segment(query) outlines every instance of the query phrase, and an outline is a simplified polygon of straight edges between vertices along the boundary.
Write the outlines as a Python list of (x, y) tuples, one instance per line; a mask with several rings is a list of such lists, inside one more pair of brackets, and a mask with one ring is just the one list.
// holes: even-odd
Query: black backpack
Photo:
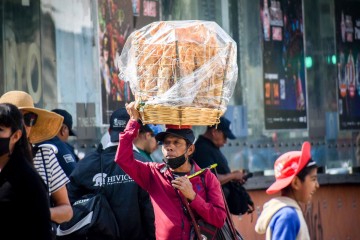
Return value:
[(253, 212), (254, 210), (254, 203), (245, 188), (240, 183), (231, 181), (226, 185), (228, 185), (229, 193), (227, 199), (229, 210), (232, 214), (237, 215), (249, 214)]

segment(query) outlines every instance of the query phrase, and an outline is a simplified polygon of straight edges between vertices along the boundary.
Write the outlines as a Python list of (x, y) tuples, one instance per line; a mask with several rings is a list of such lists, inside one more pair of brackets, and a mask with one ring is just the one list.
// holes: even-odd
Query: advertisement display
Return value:
[(260, 5), (260, 13), (262, 26), (263, 48), (263, 76), (264, 98), (265, 120), (265, 128), (269, 130), (274, 129), (305, 129), (308, 127), (306, 101), (306, 84), (304, 60), (304, 30), (302, 8), (302, 0), (281, 0), (275, 1), (271, 0), (261, 0)]
[(119, 55), (120, 55), (127, 38), (131, 32), (159, 19), (159, 1), (131, 0), (98, 0), (99, 41), (99, 47), (100, 57), (99, 61), (100, 65), (101, 92), (102, 108), (102, 120), (103, 124), (108, 124), (111, 113), (115, 110), (124, 106), (126, 102), (131, 102), (134, 98), (128, 82), (123, 81), (118, 75), (119, 71), (116, 60)]
[(339, 127), (340, 130), (353, 130), (360, 129), (360, 47), (360, 2), (352, 1), (346, 1), (336, 0), (335, 5), (336, 42), (337, 60), (337, 76)]

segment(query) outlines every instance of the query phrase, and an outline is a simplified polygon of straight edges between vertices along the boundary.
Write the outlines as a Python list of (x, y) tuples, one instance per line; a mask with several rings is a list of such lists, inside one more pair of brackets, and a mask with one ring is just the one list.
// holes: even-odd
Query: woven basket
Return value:
[(214, 125), (220, 123), (219, 119), (224, 113), (222, 110), (206, 108), (186, 107), (171, 106), (155, 105), (147, 105), (139, 107), (141, 119), (144, 124), (160, 124), (185, 125), (201, 126), (202, 125)]
[(237, 79), (236, 42), (215, 22), (199, 21), (170, 21), (154, 22), (132, 33), (129, 37), (117, 62), (120, 70), (119, 78), (130, 82), (131, 90), (135, 97), (135, 101), (139, 103), (139, 109), (143, 123), (150, 124), (195, 125), (207, 126), (219, 123), (219, 119), (224, 113), (235, 86)]

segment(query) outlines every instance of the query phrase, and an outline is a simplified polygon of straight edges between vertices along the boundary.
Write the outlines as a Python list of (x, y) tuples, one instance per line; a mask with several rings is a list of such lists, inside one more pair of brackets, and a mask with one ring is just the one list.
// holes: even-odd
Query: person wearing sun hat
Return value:
[(24, 122), (29, 141), (32, 145), (34, 156), (33, 160), (34, 166), (44, 181), (47, 186), (49, 195), (53, 204), (50, 208), (51, 220), (56, 223), (60, 223), (68, 221), (72, 218), (73, 213), (67, 192), (66, 185), (69, 181), (69, 179), (59, 164), (58, 160), (56, 157), (57, 148), (50, 144), (36, 145), (41, 142), (52, 138), (56, 136), (62, 125), (63, 121), (63, 117), (57, 114), (44, 109), (36, 108), (31, 95), (23, 91), (14, 90), (7, 92), (0, 97), (0, 103), (10, 103), (16, 106), (23, 115)]
[(224, 225), (226, 218), (226, 211), (220, 184), (215, 175), (210, 171), (204, 171), (202, 177), (198, 176), (190, 179), (187, 176), (202, 169), (193, 161), (191, 156), (194, 152), (195, 148), (194, 144), (195, 136), (190, 126), (182, 126), (166, 125), (166, 130), (155, 135), (156, 140), (161, 142), (163, 158), (163, 162), (141, 162), (133, 155), (133, 140), (138, 136), (140, 127), (140, 114), (136, 107), (136, 103), (132, 102), (126, 105), (126, 109), (130, 117), (125, 129), (120, 134), (120, 141), (115, 158), (115, 162), (138, 184), (149, 193), (152, 202), (154, 207), (156, 239), (190, 239), (192, 222), (183, 210), (182, 200), (187, 200), (191, 209), (201, 218), (206, 222), (216, 227), (220, 228)]
[(317, 167), (316, 162), (311, 159), (311, 147), (310, 143), (306, 141), (302, 145), (301, 151), (290, 151), (283, 154), (275, 161), (274, 166), (275, 177), (276, 181), (266, 190), (266, 194), (273, 194), (281, 192), (281, 196), (276, 197), (265, 203), (262, 211), (256, 223), (255, 231), (260, 234), (266, 234), (266, 239), (307, 240), (311, 238), (304, 217), (301, 205), (305, 205), (311, 201), (314, 194), (319, 187), (317, 179)]
[(35, 107), (32, 97), (27, 93), (23, 91), (15, 91), (17, 90), (7, 92), (0, 97), (0, 103), (11, 103), (18, 107), (23, 114), (25, 122), (27, 125), (31, 124), (31, 130), (28, 134), (29, 142), (33, 144), (39, 143), (39, 142), (50, 139), (57, 135), (62, 125), (64, 119), (61, 115), (51, 112), (47, 110)]

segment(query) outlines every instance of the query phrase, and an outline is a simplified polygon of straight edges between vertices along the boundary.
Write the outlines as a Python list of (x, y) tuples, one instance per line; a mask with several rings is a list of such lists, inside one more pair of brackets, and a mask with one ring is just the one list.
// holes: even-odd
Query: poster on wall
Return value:
[(116, 59), (120, 54), (128, 36), (134, 31), (152, 22), (159, 20), (159, 2), (155, 0), (151, 1), (139, 0), (98, 0), (99, 46), (100, 60), (99, 58), (100, 69), (102, 112), (102, 124), (108, 124), (112, 112), (117, 109), (126, 105), (124, 104), (134, 99), (129, 84), (118, 77), (119, 71), (116, 65)]
[(269, 130), (276, 129), (305, 129), (308, 127), (307, 122), (306, 85), (304, 59), (304, 33), (302, 4), (302, 0), (260, 0), (260, 12), (262, 28), (263, 48), (263, 80), (264, 94), (265, 128)]
[(336, 0), (335, 5), (336, 42), (337, 60), (337, 82), (338, 104), (339, 128), (341, 130), (356, 130), (360, 129), (360, 10), (360, 2), (352, 1), (346, 1)]

